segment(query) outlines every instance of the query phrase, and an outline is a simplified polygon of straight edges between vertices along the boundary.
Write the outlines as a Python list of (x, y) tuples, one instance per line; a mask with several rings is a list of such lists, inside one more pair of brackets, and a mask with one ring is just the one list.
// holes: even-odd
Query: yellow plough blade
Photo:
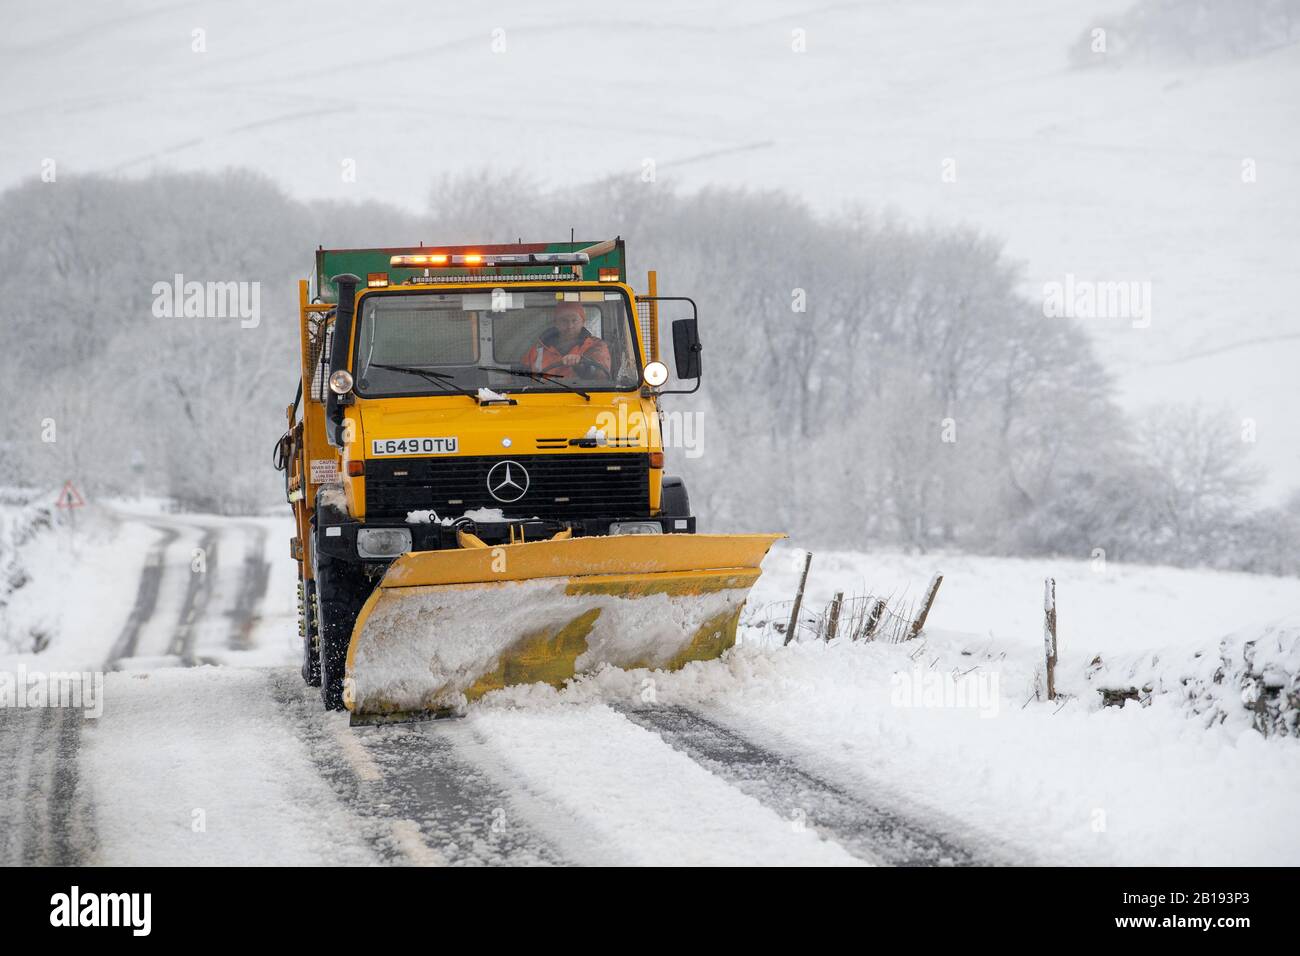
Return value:
[(765, 555), (779, 535), (636, 535), (580, 538), (410, 553), (395, 560), (357, 618), (347, 657), (345, 696), (354, 724), (453, 713), (490, 691), (511, 685), (543, 682), (554, 686), (604, 665), (674, 669), (690, 661), (717, 658), (734, 643), (739, 615)]

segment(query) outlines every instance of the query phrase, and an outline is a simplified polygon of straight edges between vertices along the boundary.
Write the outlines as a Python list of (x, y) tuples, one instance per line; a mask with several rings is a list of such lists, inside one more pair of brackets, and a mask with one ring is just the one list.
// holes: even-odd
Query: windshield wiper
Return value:
[(585, 391), (567, 383), (560, 376), (550, 373), (519, 368), (513, 368), (502, 366), (478, 366), (484, 370), (508, 373), (528, 377), (538, 381), (552, 382), (580, 395), (589, 402), (591, 401), (590, 395)]
[(376, 368), (407, 373), (420, 376), (431, 383), (439, 386), (450, 392), (473, 398), (477, 401), (475, 394), (467, 389), (466, 390), (447, 383), (454, 381), (454, 376), (417, 367), (405, 366), (371, 362), (366, 365), (367, 369)]

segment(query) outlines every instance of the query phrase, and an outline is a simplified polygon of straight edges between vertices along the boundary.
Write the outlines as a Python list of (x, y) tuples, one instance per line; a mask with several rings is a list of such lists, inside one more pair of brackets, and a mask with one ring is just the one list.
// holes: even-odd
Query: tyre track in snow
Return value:
[(141, 629), (153, 616), (156, 610), (165, 566), (166, 551), (179, 534), (177, 530), (164, 526), (155, 526), (161, 536), (150, 549), (143, 566), (134, 605), (124, 626), (110, 653), (108, 668), (114, 669), (118, 661), (135, 655)]
[(195, 654), (195, 644), (197, 637), (196, 623), (207, 613), (207, 606), (212, 593), (214, 576), (218, 561), (218, 545), (219, 532), (214, 527), (204, 527), (198, 548), (203, 553), (204, 569), (201, 573), (194, 571), (191, 564), (191, 573), (179, 619), (179, 625), (168, 652), (180, 658), (184, 666), (191, 667), (199, 663)]
[(80, 711), (68, 708), (51, 708), (48, 712), (48, 736), (56, 748), (49, 776), (49, 833), (48, 863), (63, 866), (83, 864), (94, 854), (95, 831), (89, 799), (81, 779), (79, 760), (82, 730), (85, 719)]
[(559, 865), (565, 861), (543, 837), (519, 824), (520, 814), (509, 812), (513, 802), (510, 793), (494, 784), (482, 771), (459, 758), (445, 722), (431, 721), (413, 724), (353, 729), (339, 725), (345, 733), (354, 734), (383, 777), (377, 784), (390, 811), (416, 823), (425, 844), (451, 864)]
[(240, 527), (247, 537), (241, 573), (241, 580), (234, 604), (228, 613), (231, 620), (229, 647), (233, 650), (247, 650), (253, 647), (253, 630), (260, 617), (261, 604), (267, 593), (270, 574), (270, 566), (265, 557), (266, 528), (256, 525), (245, 525)]
[(970, 848), (917, 822), (898, 811), (854, 793), (802, 767), (797, 760), (770, 750), (686, 707), (667, 705), (639, 706), (609, 705), (631, 721), (659, 735), (666, 742), (730, 784), (791, 820), (832, 838), (853, 855), (875, 863), (904, 866), (985, 865), (1004, 861), (987, 859)]
[(45, 715), (42, 710), (8, 709), (3, 714), (4, 733), (0, 735), (0, 816), (6, 823), (0, 827), (0, 864), (11, 866), (22, 865), (36, 855), (36, 849), (43, 841), (43, 816), (48, 813), (48, 801), (40, 788), (42, 773), (37, 760), (49, 752), (48, 741), (43, 740)]
[(274, 674), (271, 684), (274, 696), (306, 744), (313, 763), (344, 804), (355, 812), (371, 847), (388, 863), (423, 865), (564, 865), (566, 861), (544, 836), (518, 824), (519, 814), (509, 813), (510, 825), (503, 825), (513, 801), (509, 792), (495, 784), (486, 774), (457, 755), (454, 743), (438, 721), (351, 728), (343, 715), (321, 712), (317, 689), (304, 687), (298, 675), (287, 669)]
[(9, 713), (5, 718), (10, 725), (3, 739), (9, 745), (0, 755), (0, 772), (5, 780), (4, 818), (8, 821), (5, 838), (0, 843), (0, 861), (7, 865), (76, 866), (91, 862), (97, 847), (89, 799), (80, 774), (78, 758), (84, 713), (77, 708), (45, 707)]
[[(168, 568), (167, 552), (183, 531), (192, 530), (202, 532), (197, 548), (203, 552), (204, 569), (201, 573), (192, 568), (193, 555), (173, 563), (173, 571), (184, 568), (188, 574), (182, 605), (177, 616), (176, 630), (168, 642), (167, 653), (180, 659), (183, 666), (194, 666), (201, 662), (196, 655), (197, 626), (205, 617), (213, 590), (219, 552), (220, 529), (214, 526), (149, 522), (162, 536), (151, 548), (142, 570), (134, 606), (110, 654), (107, 669), (121, 670), (123, 662), (136, 656), (140, 637), (146, 625), (165, 612), (158, 607), (163, 581)], [(231, 646), (235, 644), (236, 634), (243, 639), (257, 619), (257, 607), (265, 592), (269, 566), (262, 560), (263, 568), (252, 569), (246, 568), (240, 591), (241, 600), (246, 592), (253, 597), (253, 604), (227, 612), (232, 619)], [(119, 515), (120, 520), (132, 520), (130, 516)], [(259, 544), (266, 533), (260, 529)]]

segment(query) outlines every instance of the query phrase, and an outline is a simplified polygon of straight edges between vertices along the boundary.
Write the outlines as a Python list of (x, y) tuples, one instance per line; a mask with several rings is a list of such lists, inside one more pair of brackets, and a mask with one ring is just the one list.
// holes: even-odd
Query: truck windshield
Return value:
[[(354, 367), (358, 395), (371, 397), (442, 393), (486, 387), (498, 392), (634, 389), (641, 383), (633, 327), (625, 294), (607, 289), (547, 289), (370, 294), (360, 308)], [(409, 373), (416, 369), (435, 374), (427, 377)]]

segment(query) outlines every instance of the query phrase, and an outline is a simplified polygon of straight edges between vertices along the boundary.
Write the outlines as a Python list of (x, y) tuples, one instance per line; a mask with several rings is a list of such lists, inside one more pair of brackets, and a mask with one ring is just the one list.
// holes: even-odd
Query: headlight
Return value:
[(657, 387), (662, 385), (668, 380), (669, 372), (668, 368), (664, 363), (657, 361), (652, 361), (646, 365), (643, 371), (643, 381), (648, 385), (652, 387)]
[(339, 370), (332, 373), (329, 378), (329, 387), (335, 394), (342, 395), (346, 394), (352, 390), (353, 386), (353, 378), (347, 370)]
[(397, 529), (377, 528), (375, 529), (360, 529), (357, 533), (357, 551), (359, 556), (365, 558), (389, 558), (398, 556), (410, 550), (412, 543), (411, 532), (407, 529)]
[(632, 521), (634, 522), (617, 522), (610, 524), (609, 535), (633, 535), (662, 534), (662, 526), (657, 522)]

